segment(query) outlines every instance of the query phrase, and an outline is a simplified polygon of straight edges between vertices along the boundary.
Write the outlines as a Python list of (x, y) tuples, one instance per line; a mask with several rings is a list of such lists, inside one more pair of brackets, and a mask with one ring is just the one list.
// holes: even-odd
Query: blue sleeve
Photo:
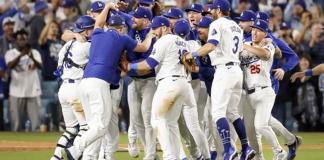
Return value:
[(299, 60), (299, 59), (296, 53), (289, 47), (287, 43), (280, 39), (273, 36), (274, 41), (281, 51), (283, 56), (286, 60), (286, 62), (282, 67), (282, 69), (286, 72), (290, 71), (291, 70), (298, 64)]
[(3, 58), (0, 58), (0, 70), (5, 71), (7, 68), (5, 61)]
[(132, 16), (126, 13), (119, 11), (118, 14), (124, 18), (126, 23), (127, 29), (129, 32), (132, 28), (132, 22), (133, 24), (132, 20)]
[(136, 47), (138, 42), (137, 41), (132, 39), (128, 36), (126, 35), (122, 35), (124, 43), (125, 49), (130, 52), (131, 51), (133, 51)]
[(100, 34), (105, 32), (104, 29), (100, 28), (95, 28), (97, 29), (94, 29), (91, 35), (92, 36), (96, 36), (94, 35)]
[(15, 15), (18, 11), (16, 8), (12, 8), (10, 9), (4, 13), (0, 16), (0, 21), (2, 25), (2, 23), (3, 19), (7, 17), (11, 17)]

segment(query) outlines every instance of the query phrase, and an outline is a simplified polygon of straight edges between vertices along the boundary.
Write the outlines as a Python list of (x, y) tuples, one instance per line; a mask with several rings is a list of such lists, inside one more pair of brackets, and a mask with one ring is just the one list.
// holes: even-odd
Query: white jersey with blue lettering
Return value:
[(156, 79), (157, 81), (163, 78), (176, 75), (176, 76), (187, 77), (187, 75), (186, 71), (184, 67), (180, 62), (180, 58), (181, 54), (187, 51), (188, 51), (188, 46), (185, 40), (177, 35), (168, 34), (163, 36), (155, 42), (152, 52), (150, 56), (152, 58), (156, 60), (159, 64), (156, 68)]
[[(267, 60), (263, 60), (258, 57), (254, 54), (250, 53), (245, 50), (242, 51), (240, 55), (241, 64), (244, 75), (244, 84), (247, 88), (248, 89), (252, 89), (258, 87), (265, 87), (263, 86), (271, 87), (271, 83), (270, 74), (273, 61), (274, 53), (275, 53), (275, 49), (274, 45), (271, 43), (261, 47), (269, 51), (271, 55), (269, 59)], [(250, 45), (252, 45), (252, 42), (245, 42), (245, 44)]]
[(227, 63), (232, 62), (239, 63), (239, 53), (242, 51), (243, 47), (243, 32), (240, 27), (236, 24), (236, 22), (226, 17), (221, 17), (214, 21), (210, 24), (208, 38), (208, 42), (215, 44), (217, 44), (215, 49), (211, 52), (209, 54), (211, 61), (212, 65), (215, 66), (220, 65), (224, 65)]
[[(82, 79), (84, 71), (82, 68), (78, 68), (70, 65), (65, 62), (63, 64), (63, 60), (66, 53), (69, 47), (70, 47), (69, 53), (68, 56), (72, 61), (78, 65), (83, 66), (84, 66), (88, 63), (90, 46), (92, 44), (89, 42), (81, 42), (74, 40), (74, 43), (73, 40), (69, 41), (62, 47), (62, 48), (59, 53), (58, 67), (63, 65), (63, 74), (61, 77), (63, 80), (67, 79), (71, 79), (75, 80)], [(72, 43), (73, 41), (73, 45)]]

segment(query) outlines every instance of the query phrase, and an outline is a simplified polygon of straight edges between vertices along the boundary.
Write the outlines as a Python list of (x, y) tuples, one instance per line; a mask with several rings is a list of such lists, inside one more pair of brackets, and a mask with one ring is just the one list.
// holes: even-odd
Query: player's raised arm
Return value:
[(95, 30), (97, 28), (103, 28), (106, 23), (106, 20), (110, 9), (114, 9), (117, 10), (117, 7), (116, 9), (115, 4), (111, 3), (107, 3), (105, 6), (105, 7), (102, 11), (98, 16), (96, 19), (95, 26), (94, 25)]
[(296, 79), (305, 77), (306, 76), (310, 76), (308, 77), (315, 76), (319, 75), (323, 73), (324, 73), (324, 64), (321, 64), (317, 66), (312, 69), (309, 69), (305, 71), (301, 72), (297, 72), (292, 75), (290, 79), (291, 79), (292, 82), (295, 82), (296, 80)]
[(147, 51), (150, 47), (152, 42), (152, 39), (155, 38), (155, 34), (154, 36), (152, 29), (147, 35), (145, 39), (142, 43), (137, 44), (137, 45), (134, 50), (136, 52), (138, 52), (142, 53)]

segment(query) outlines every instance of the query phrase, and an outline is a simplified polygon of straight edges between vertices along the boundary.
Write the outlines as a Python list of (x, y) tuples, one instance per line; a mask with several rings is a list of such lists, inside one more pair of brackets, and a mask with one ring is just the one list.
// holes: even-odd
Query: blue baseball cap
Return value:
[(79, 33), (84, 31), (88, 29), (90, 29), (94, 27), (95, 21), (92, 17), (88, 16), (82, 16), (78, 18), (74, 24), (74, 26), (72, 30), (74, 32)]
[(175, 34), (179, 35), (180, 36), (185, 36), (189, 34), (190, 30), (190, 25), (188, 21), (183, 19), (178, 19), (180, 20), (177, 20), (174, 26), (174, 30)]
[(108, 25), (111, 26), (125, 26), (126, 24), (125, 20), (122, 16), (118, 15), (112, 15), (108, 20)]
[(195, 12), (202, 13), (204, 10), (203, 6), (200, 4), (196, 4), (194, 3), (190, 5), (185, 9), (185, 12), (194, 11)]
[(150, 20), (152, 19), (153, 15), (150, 9), (143, 7), (138, 7), (135, 11), (133, 15), (135, 18), (146, 18)]
[(284, 22), (283, 21), (280, 25), (280, 30), (283, 30), (290, 29), (290, 25), (288, 23)]
[(256, 20), (256, 16), (254, 12), (251, 10), (246, 10), (242, 12), (239, 18), (238, 16), (236, 19), (239, 21), (254, 21)]
[(265, 12), (260, 12), (262, 11), (258, 12), (257, 11), (256, 18), (258, 19), (265, 20), (263, 21), (269, 22), (269, 15)]
[(67, 8), (76, 7), (78, 5), (76, 1), (74, 0), (63, 0), (63, 4), (61, 5), (65, 8)]
[(218, 9), (218, 8), (222, 11), (226, 12), (230, 11), (230, 3), (226, 0), (214, 0), (212, 5), (211, 8), (212, 9)]
[(170, 8), (167, 12), (162, 15), (168, 18), (176, 19), (183, 18), (183, 13), (181, 9), (177, 8)]
[(268, 26), (268, 22), (265, 21), (260, 19), (257, 19), (251, 27), (254, 28), (256, 28), (262, 30), (264, 32), (268, 32), (269, 31)]
[(140, 4), (144, 4), (149, 5), (154, 4), (154, 1), (156, 0), (139, 0), (138, 3)]
[(34, 7), (35, 12), (37, 13), (44, 9), (47, 9), (48, 7), (48, 6), (47, 2), (42, 1), (38, 0), (40, 1), (36, 1)]
[(202, 18), (199, 22), (198, 24), (194, 24), (198, 27), (203, 28), (209, 28), (209, 26), (213, 21), (213, 19), (211, 17), (206, 16), (202, 17)]
[(296, 5), (300, 5), (305, 11), (306, 9), (306, 4), (304, 0), (298, 0), (293, 4)]
[(161, 16), (157, 16), (155, 17), (154, 17), (150, 26), (152, 29), (156, 29), (156, 28), (164, 26), (169, 27), (170, 27), (170, 23), (168, 19), (165, 17)]
[(97, 2), (93, 2), (91, 5), (90, 11), (93, 12), (100, 12), (104, 9), (105, 5), (106, 4), (101, 1), (95, 1)]

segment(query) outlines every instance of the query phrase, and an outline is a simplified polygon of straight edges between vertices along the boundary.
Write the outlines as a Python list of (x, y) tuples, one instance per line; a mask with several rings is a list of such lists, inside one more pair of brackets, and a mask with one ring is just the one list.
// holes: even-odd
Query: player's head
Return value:
[(104, 3), (100, 1), (95, 1), (97, 2), (93, 2), (91, 5), (90, 12), (90, 16), (95, 19), (96, 19), (96, 18), (101, 12), (105, 7), (105, 3)]
[(181, 9), (177, 8), (170, 8), (167, 12), (163, 14), (163, 16), (168, 18), (170, 22), (170, 27), (172, 31), (174, 29), (174, 25), (177, 20), (183, 18), (183, 11)]
[(155, 2), (155, 0), (140, 0), (138, 1), (139, 7), (144, 7), (149, 9), (152, 10), (154, 6)]
[(188, 6), (185, 10), (187, 13), (191, 28), (192, 26), (193, 28), (195, 23), (196, 24), (199, 22), (202, 17), (202, 13), (204, 10), (203, 6), (200, 4), (192, 4)]
[(205, 42), (207, 41), (209, 29), (209, 25), (213, 22), (213, 19), (207, 16), (205, 16), (198, 22), (200, 23), (196, 24), (199, 36), (199, 39)]
[(150, 27), (151, 27), (154, 33), (158, 38), (165, 34), (172, 32), (170, 30), (170, 24), (169, 20), (165, 17), (162, 16), (158, 16), (153, 18), (152, 23)]
[(268, 23), (265, 21), (258, 19), (257, 19), (252, 26), (252, 39), (253, 43), (257, 43), (261, 42), (264, 38), (266, 38), (269, 28), (268, 30)]
[(266, 21), (268, 24), (270, 19), (270, 18), (268, 14), (265, 12), (260, 11), (256, 13), (256, 18), (259, 19)]
[(88, 38), (91, 36), (92, 32), (94, 27), (95, 21), (92, 17), (88, 16), (83, 16), (79, 17), (76, 21), (74, 25), (74, 27), (72, 31), (76, 33), (79, 33), (84, 36)]
[(78, 5), (76, 1), (77, 0), (63, 0), (63, 4), (62, 5), (64, 14), (67, 16), (70, 16), (72, 14), (77, 14), (78, 10), (77, 7), (78, 9)]
[(139, 7), (135, 10), (132, 20), (133, 21), (132, 28), (138, 30), (142, 30), (148, 27), (153, 16), (151, 10), (148, 9), (143, 7)]
[(229, 16), (230, 12), (230, 3), (226, 0), (214, 0), (212, 5), (211, 8), (212, 9), (211, 12), (214, 19), (217, 19), (221, 17)]
[(184, 19), (180, 19), (176, 21), (174, 25), (174, 33), (179, 36), (183, 38), (185, 37), (189, 34), (190, 30), (190, 25), (188, 21)]
[(246, 10), (241, 13), (240, 17), (235, 18), (239, 21), (239, 26), (242, 28), (245, 33), (250, 33), (252, 29), (251, 26), (252, 26), (254, 21), (256, 20), (256, 16), (254, 12), (250, 10)]
[(115, 15), (111, 16), (108, 20), (108, 27), (112, 29), (116, 29), (120, 34), (123, 34), (125, 29), (126, 23), (123, 17), (122, 17), (118, 15)]

